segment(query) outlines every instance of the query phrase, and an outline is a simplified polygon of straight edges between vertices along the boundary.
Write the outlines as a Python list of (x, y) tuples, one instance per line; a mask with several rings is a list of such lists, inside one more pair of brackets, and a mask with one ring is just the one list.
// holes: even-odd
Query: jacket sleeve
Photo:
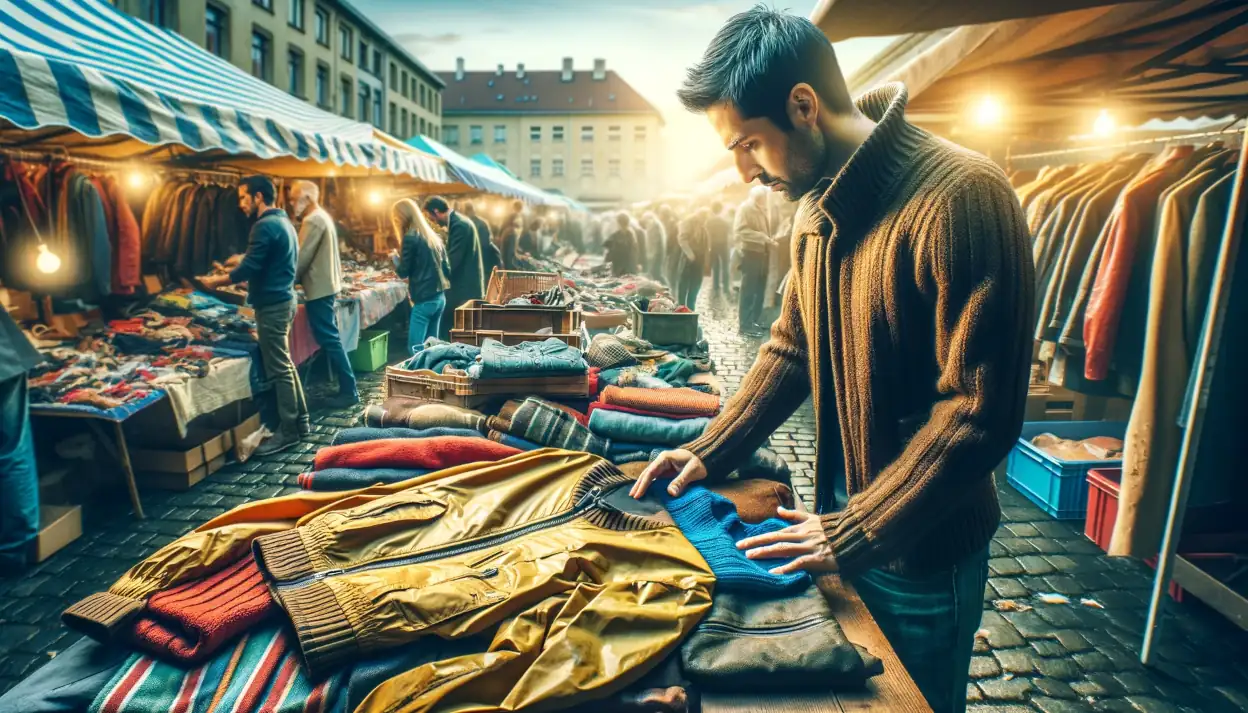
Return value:
[(267, 253), (272, 242), (271, 229), (266, 220), (261, 220), (254, 225), (250, 233), (248, 248), (242, 261), (229, 275), (232, 283), (248, 282), (260, 275), (267, 262)]
[(301, 283), (304, 276), (313, 263), (324, 242), (328, 229), (318, 216), (313, 215), (304, 221), (301, 227), (299, 238), (298, 257), (295, 281)]
[(448, 230), (447, 251), (449, 261), (453, 273), (457, 273), (462, 269), (461, 266), (472, 256), (472, 249), (476, 241), (475, 231), (461, 221), (453, 224)]
[(743, 379), (740, 387), (700, 437), (685, 446), (702, 460), (712, 478), (726, 476), (763, 444), (797, 409), (811, 392), (806, 341), (799, 298), (799, 279), (792, 279), (785, 290), (780, 317), (772, 327), (770, 340), (761, 348), (754, 364)]
[(416, 248), (413, 237), (408, 236), (404, 236), (401, 245), (401, 254), (396, 263), (396, 273), (399, 277), (407, 279), (413, 275), (415, 270), (416, 254)]
[(1004, 177), (987, 168), (971, 174), (944, 199), (944, 216), (921, 247), (920, 259), (930, 266), (923, 287), (933, 302), (939, 398), (931, 407), (927, 418), (896, 460), (884, 467), (867, 488), (850, 498), (844, 511), (823, 516), (822, 521), (842, 573), (857, 572), (893, 560), (941, 523), (940, 513), (956, 512), (963, 493), (973, 492), (976, 481), (992, 478), (992, 471), (1013, 446), (1021, 431), (1031, 356), (1034, 280), (1028, 229), (1018, 201)]

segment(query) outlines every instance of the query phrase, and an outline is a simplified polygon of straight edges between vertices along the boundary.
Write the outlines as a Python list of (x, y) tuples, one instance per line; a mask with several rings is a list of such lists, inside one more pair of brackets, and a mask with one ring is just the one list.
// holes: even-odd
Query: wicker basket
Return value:
[(548, 290), (560, 284), (560, 276), (555, 273), (524, 271), (512, 271), (495, 269), (491, 274), (485, 296), (487, 302), (497, 305), (502, 305), (514, 298), (529, 294)]
[(509, 346), (513, 346), (524, 342), (541, 341), (551, 338), (559, 339), (570, 346), (580, 349), (582, 344), (582, 333), (579, 331), (575, 333), (549, 333), (515, 332), (496, 330), (451, 330), (449, 339), (453, 342), (468, 344), (480, 347), (488, 337)]

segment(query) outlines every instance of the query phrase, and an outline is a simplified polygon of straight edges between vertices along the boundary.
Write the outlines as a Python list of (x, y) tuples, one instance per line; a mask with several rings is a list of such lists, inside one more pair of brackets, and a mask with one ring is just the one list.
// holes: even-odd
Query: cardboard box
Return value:
[(235, 457), (237, 457), (237, 447), (249, 436), (261, 428), (262, 423), (259, 413), (255, 413), (237, 426), (233, 428), (231, 432), (233, 443)]
[(233, 435), (228, 431), (219, 432), (200, 429), (192, 429), (184, 441), (159, 449), (135, 449), (130, 451), (132, 465), (136, 471), (183, 474), (190, 473), (201, 466), (223, 455), (233, 447)]
[(81, 507), (77, 505), (65, 506), (49, 505), (40, 508), (40, 528), (36, 544), (36, 561), (42, 562), (81, 536), (82, 528)]
[(16, 321), (38, 320), (38, 312), (35, 301), (31, 293), (7, 288), (0, 288), (0, 302)]
[(224, 467), (227, 461), (227, 455), (223, 453), (188, 472), (184, 473), (145, 471), (136, 473), (136, 480), (140, 486), (163, 490), (184, 491), (188, 490), (208, 476)]

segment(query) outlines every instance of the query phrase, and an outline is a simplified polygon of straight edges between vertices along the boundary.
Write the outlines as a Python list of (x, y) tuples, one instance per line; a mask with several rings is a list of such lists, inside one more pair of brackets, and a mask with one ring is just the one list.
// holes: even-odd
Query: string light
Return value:
[(60, 257), (51, 251), (46, 244), (40, 243), (38, 247), (39, 253), (36, 260), (36, 266), (43, 274), (51, 274), (56, 272), (60, 269), (62, 262)]
[(974, 110), (974, 115), (975, 123), (980, 126), (987, 127), (999, 125), (1002, 121), (1004, 114), (1004, 109), (1002, 104), (997, 98), (990, 96), (985, 96), (979, 101)]
[(1098, 136), (1105, 137), (1113, 134), (1116, 130), (1117, 126), (1116, 121), (1112, 115), (1106, 110), (1101, 110), (1094, 121), (1093, 126), (1093, 133)]

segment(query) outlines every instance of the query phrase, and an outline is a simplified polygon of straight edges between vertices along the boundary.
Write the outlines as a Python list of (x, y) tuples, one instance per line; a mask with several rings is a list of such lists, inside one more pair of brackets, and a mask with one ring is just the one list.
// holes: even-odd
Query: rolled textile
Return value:
[(306, 490), (319, 491), (339, 491), (356, 489), (378, 484), (391, 484), (428, 474), (436, 471), (429, 469), (403, 469), (383, 468), (365, 469), (343, 468), (330, 468), (323, 470), (305, 473), (298, 475), (298, 486)]
[(556, 405), (531, 396), (519, 405), (509, 420), (501, 418), (490, 418), (489, 423), (491, 428), (544, 446), (591, 453), (605, 457), (609, 447), (608, 442), (592, 433), (590, 429), (582, 425), (570, 414)]
[(537, 450), (546, 447), (507, 433), (495, 430), (490, 430), (488, 436), (490, 440), (524, 451), (530, 451)]
[(586, 374), (589, 368), (580, 350), (552, 337), (540, 342), (523, 342), (509, 347), (494, 339), (486, 338), (481, 348), (479, 363), (468, 371), (476, 377), (484, 379), (505, 378), (519, 378)]
[(689, 442), (701, 435), (710, 422), (710, 418), (676, 419), (642, 416), (621, 412), (598, 409), (593, 412), (590, 421), (590, 430), (597, 436), (607, 439), (672, 446), (678, 446)]
[(330, 445), (338, 445), (383, 439), (418, 438), (427, 438), (449, 436), (472, 437), (482, 437), (482, 433), (474, 429), (460, 428), (438, 427), (425, 429), (356, 427), (344, 429), (336, 433), (332, 439)]
[(603, 390), (599, 400), (604, 403), (663, 414), (676, 414), (687, 416), (713, 417), (719, 413), (721, 404), (718, 397), (703, 393), (687, 388), (675, 388), (658, 391), (651, 389), (610, 386)]
[(692, 418), (698, 418), (702, 416), (687, 414), (679, 414), (665, 413), (622, 406), (614, 404), (606, 404), (599, 401), (595, 401), (590, 403), (588, 411), (591, 416), (594, 411), (600, 409), (628, 413), (636, 415), (649, 416), (674, 419), (680, 420)]
[(363, 421), (365, 426), (378, 428), (393, 427), (420, 429), (441, 427), (473, 429), (484, 434), (485, 417), (478, 412), (439, 403), (433, 403), (407, 397), (389, 397), (381, 406), (369, 406), (364, 410)]
[(519, 449), (509, 447), (487, 439), (447, 436), (424, 439), (389, 439), (331, 446), (320, 449), (316, 454), (314, 468), (318, 471), (335, 468), (370, 469), (380, 468), (437, 470), (473, 462), (492, 462), (520, 453)]

